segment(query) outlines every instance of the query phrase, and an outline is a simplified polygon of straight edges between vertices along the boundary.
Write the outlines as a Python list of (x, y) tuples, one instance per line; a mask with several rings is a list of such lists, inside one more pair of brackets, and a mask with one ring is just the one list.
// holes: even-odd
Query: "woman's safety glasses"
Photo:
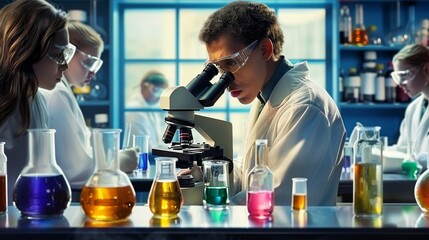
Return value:
[(420, 70), (420, 66), (418, 66), (411, 69), (404, 70), (400, 71), (393, 71), (391, 74), (392, 79), (399, 85), (407, 85), (409, 81), (413, 80), (416, 76), (419, 70)]
[(47, 55), (54, 62), (59, 65), (64, 65), (69, 63), (73, 56), (76, 50), (76, 47), (72, 44), (70, 43), (66, 45), (62, 45), (54, 44), (53, 46), (49, 51)]
[(96, 73), (101, 67), (103, 63), (103, 62), (101, 59), (86, 53), (78, 49), (76, 50), (84, 56), (84, 58), (81, 62), (81, 65), (89, 71), (92, 72)]
[(258, 42), (258, 40), (256, 40), (243, 49), (229, 56), (221, 58), (215, 61), (210, 62), (212, 61), (206, 60), (205, 64), (211, 63), (215, 65), (218, 69), (220, 73), (229, 72), (234, 73), (236, 72), (244, 66), (248, 60), (250, 55), (256, 46)]

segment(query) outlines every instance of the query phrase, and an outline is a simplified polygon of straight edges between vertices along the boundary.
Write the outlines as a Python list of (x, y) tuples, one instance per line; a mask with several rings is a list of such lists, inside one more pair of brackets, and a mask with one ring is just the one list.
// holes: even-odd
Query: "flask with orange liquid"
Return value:
[[(414, 193), (416, 202), (422, 211), (425, 216), (428, 216), (429, 210), (429, 168), (427, 168), (423, 173), (419, 176), (415, 185)], [(429, 161), (427, 161), (427, 166), (429, 167)]]
[(80, 198), (80, 203), (85, 213), (89, 218), (100, 221), (114, 221), (125, 220), (131, 213), (136, 201), (135, 191), (127, 175), (119, 169), (119, 141), (120, 129), (99, 129), (97, 128), (92, 130), (93, 138), (93, 142), (94, 156), (96, 163), (94, 172), (82, 190)]
[(363, 5), (361, 4), (356, 4), (355, 9), (355, 25), (352, 32), (352, 43), (355, 45), (359, 46), (363, 46), (368, 44), (368, 35), (365, 28), (364, 21)]
[(149, 207), (155, 218), (177, 218), (181, 207), (183, 203), (183, 198), (175, 170), (176, 170), (176, 164), (177, 158), (167, 157), (155, 157), (156, 165), (156, 175), (151, 187), (148, 198)]

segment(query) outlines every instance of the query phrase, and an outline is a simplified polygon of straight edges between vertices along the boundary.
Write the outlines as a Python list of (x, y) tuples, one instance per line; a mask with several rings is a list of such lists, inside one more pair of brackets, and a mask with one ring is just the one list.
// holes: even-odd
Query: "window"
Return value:
[[(130, 98), (138, 96), (139, 92), (139, 85), (143, 75), (149, 70), (154, 69), (161, 71), (169, 81), (170, 86), (185, 85), (202, 71), (204, 62), (207, 58), (205, 45), (199, 41), (198, 34), (205, 20), (211, 13), (225, 4), (216, 2), (211, 3), (204, 1), (199, 2), (165, 1), (146, 1), (139, 3), (135, 1), (129, 3), (125, 2), (117, 3), (119, 20), (120, 46), (118, 58), (120, 83), (120, 103), (119, 109), (122, 114), (120, 118), (120, 127), (126, 126), (126, 113), (133, 112), (162, 112), (158, 106), (145, 106), (137, 107), (128, 105)], [(305, 60), (309, 62), (312, 79), (326, 87), (327, 70), (326, 35), (327, 18), (325, 5), (315, 5), (309, 8), (308, 4), (282, 4), (274, 2), (268, 5), (275, 10), (277, 14), (285, 35), (284, 55), (294, 63)], [(232, 99), (228, 94), (224, 94), (213, 107), (204, 109), (198, 113), (204, 115), (232, 122), (234, 134), (234, 156), (240, 150), (245, 128), (244, 124), (248, 118), (250, 105), (241, 105), (236, 99)]]

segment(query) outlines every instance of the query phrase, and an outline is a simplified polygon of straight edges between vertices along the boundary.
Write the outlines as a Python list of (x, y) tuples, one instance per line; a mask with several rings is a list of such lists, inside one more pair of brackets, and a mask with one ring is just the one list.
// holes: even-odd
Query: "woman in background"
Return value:
[(61, 79), (62, 74), (68, 67), (68, 62), (74, 54), (75, 49), (73, 45), (69, 44), (69, 35), (66, 27), (67, 23), (66, 13), (55, 8), (46, 1), (38, 0), (16, 0), (0, 9), (0, 142), (5, 141), (5, 153), (8, 158), (8, 197), (10, 205), (11, 202), (14, 183), (27, 162), (28, 146), (28, 135), (26, 130), (30, 128), (47, 128), (48, 119), (46, 101), (40, 93), (37, 88), (53, 89)]
[(401, 123), (400, 130), (400, 135), (397, 144), (388, 149), (393, 150), (406, 151), (408, 144), (413, 144), (414, 151), (417, 159), (421, 162), (423, 166), (426, 166), (426, 158), (429, 146), (428, 142), (429, 126), (429, 114), (427, 110), (429, 95), (429, 49), (423, 45), (415, 44), (404, 46), (393, 58), (394, 71), (390, 74), (396, 82), (411, 98), (415, 98), (409, 105), (406, 110), (404, 118)]
[(89, 128), (87, 127), (81, 110), (71, 88), (73, 86), (82, 87), (89, 83), (103, 64), (103, 62), (100, 58), (104, 47), (103, 41), (98, 33), (89, 26), (78, 21), (69, 21), (68, 28), (71, 43), (76, 46), (76, 52), (70, 62), (68, 70), (64, 72), (64, 76), (53, 91), (42, 91), (43, 95), (47, 98), (50, 124), (49, 128), (56, 129), (56, 158), (57, 162), (63, 170), (72, 188), (81, 189), (93, 172), (95, 164), (90, 141), (91, 134)]

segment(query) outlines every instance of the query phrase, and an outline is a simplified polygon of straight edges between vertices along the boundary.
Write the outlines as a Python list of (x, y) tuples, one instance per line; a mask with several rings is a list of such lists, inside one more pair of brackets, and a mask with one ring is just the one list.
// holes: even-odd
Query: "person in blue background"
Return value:
[(412, 149), (414, 149), (415, 158), (425, 167), (426, 163), (427, 153), (429, 149), (429, 114), (427, 110), (429, 95), (429, 49), (423, 45), (415, 44), (404, 46), (393, 58), (394, 71), (390, 74), (396, 82), (410, 97), (415, 99), (407, 106), (400, 128), (400, 135), (396, 144), (387, 149), (406, 152), (408, 144), (413, 144)]
[(95, 164), (93, 157), (92, 147), (90, 141), (91, 134), (90, 129), (86, 126), (82, 111), (81, 110), (71, 88), (73, 86), (82, 87), (90, 82), (104, 62), (100, 59), (104, 46), (103, 41), (98, 33), (88, 25), (78, 21), (70, 21), (67, 27), (70, 35), (70, 42), (76, 46), (76, 52), (69, 64), (69, 69), (65, 71), (60, 83), (51, 91), (41, 90), (48, 102), (49, 120), (49, 128), (56, 129), (55, 140), (55, 146), (57, 162), (64, 172), (72, 188), (80, 189), (86, 182), (93, 172)]
[[(130, 142), (127, 144), (132, 144), (132, 136), (136, 134), (145, 134), (149, 136), (149, 151), (151, 154), (151, 148), (165, 145), (162, 139), (163, 134), (166, 127), (167, 126), (164, 120), (166, 113), (161, 110), (157, 111), (126, 112), (126, 122), (130, 128), (129, 131)], [(164, 74), (156, 70), (150, 70), (143, 76), (139, 86), (139, 91), (132, 94), (126, 103), (127, 107), (159, 109), (159, 102), (162, 91), (168, 87), (169, 83)]]
[(252, 104), (242, 153), (234, 161), (234, 186), (230, 187), (232, 194), (239, 192), (230, 201), (236, 204), (246, 204), (247, 175), (255, 163), (255, 139), (268, 139), (269, 152), (267, 165), (274, 174), (275, 198), (275, 205), (291, 205), (292, 177), (304, 177), (308, 179), (308, 205), (335, 205), (342, 166), (340, 157), (345, 139), (345, 130), (341, 115), (335, 103), (323, 87), (310, 80), (309, 68), (306, 62), (292, 64), (282, 53), (284, 37), (274, 11), (264, 4), (244, 1), (233, 1), (209, 16), (200, 32), (200, 39), (205, 43), (209, 58), (208, 62), (213, 63), (222, 72), (228, 71), (234, 74), (236, 80), (227, 88), (231, 95), (243, 104)]

